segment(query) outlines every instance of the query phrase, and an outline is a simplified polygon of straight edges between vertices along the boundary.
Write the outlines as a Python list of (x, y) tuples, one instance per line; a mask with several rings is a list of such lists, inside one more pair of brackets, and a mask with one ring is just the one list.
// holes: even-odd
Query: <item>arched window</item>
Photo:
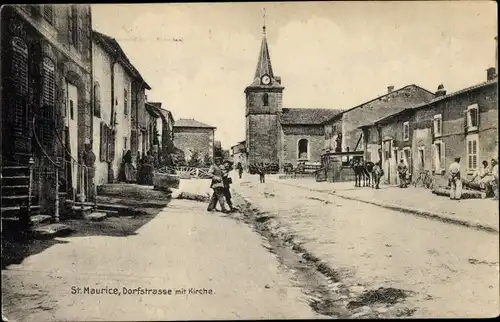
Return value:
[(300, 139), (298, 142), (298, 159), (303, 160), (307, 160), (309, 159), (308, 152), (308, 147), (309, 143), (307, 139)]
[(263, 96), (263, 106), (268, 106), (269, 104), (269, 98), (267, 93), (264, 93)]
[(94, 116), (101, 118), (101, 113), (100, 90), (100, 86), (98, 82), (95, 82), (94, 87)]

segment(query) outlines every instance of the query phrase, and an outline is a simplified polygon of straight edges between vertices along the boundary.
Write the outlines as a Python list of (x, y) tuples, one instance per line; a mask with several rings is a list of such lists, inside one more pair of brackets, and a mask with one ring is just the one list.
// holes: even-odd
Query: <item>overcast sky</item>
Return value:
[(177, 118), (192, 118), (217, 127), (216, 136), (225, 148), (245, 139), (245, 87), (251, 83), (255, 72), (261, 42), (264, 6), (266, 10), (267, 36), (274, 73), (282, 78), (282, 83), (285, 87), (283, 108), (323, 108), (342, 109), (352, 107), (385, 93), (389, 84), (397, 89), (409, 84), (416, 84), (434, 92), (441, 82), (448, 91), (454, 91), (486, 80), (486, 69), (495, 65), (497, 7), (495, 2), (478, 1), (428, 2), (385, 2), (326, 2), (179, 4), (164, 4), (92, 5), (93, 28), (116, 39), (132, 62), (153, 89), (147, 93), (149, 101), (158, 101)]

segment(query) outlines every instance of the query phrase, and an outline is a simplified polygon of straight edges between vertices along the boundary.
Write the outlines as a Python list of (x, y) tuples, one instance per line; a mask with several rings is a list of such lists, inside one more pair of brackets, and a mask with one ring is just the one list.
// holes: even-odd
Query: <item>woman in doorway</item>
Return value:
[(129, 149), (123, 157), (122, 163), (123, 179), (126, 183), (130, 183), (134, 181), (133, 178), (133, 174), (134, 168), (132, 162), (132, 157), (131, 152)]

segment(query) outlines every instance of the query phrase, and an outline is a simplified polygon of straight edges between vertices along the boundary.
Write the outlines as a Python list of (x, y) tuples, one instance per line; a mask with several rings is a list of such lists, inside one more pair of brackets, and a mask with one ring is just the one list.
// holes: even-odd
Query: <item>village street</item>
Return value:
[[(51, 320), (82, 321), (142, 320), (245, 319), (317, 318), (322, 317), (309, 307), (306, 296), (293, 281), (291, 274), (280, 265), (275, 256), (266, 250), (266, 242), (247, 226), (229, 218), (224, 218), (221, 213), (207, 214), (205, 203), (183, 200), (174, 200), (153, 219), (127, 237), (97, 236), (57, 238), (57, 243), (35, 255), (28, 257), (19, 265), (11, 265), (2, 270), (2, 294), (3, 314), (11, 321), (47, 321)], [(167, 294), (124, 294), (126, 288), (130, 293), (138, 288), (159, 290)], [(105, 292), (118, 294), (87, 294), (102, 288), (110, 289)]]
[[(361, 202), (346, 199), (324, 192), (314, 191), (297, 186), (293, 179), (283, 180), (268, 175), (264, 184), (258, 183), (258, 176), (247, 175), (241, 180), (235, 179), (234, 189), (267, 216), (268, 227), (279, 227), (280, 234), (291, 240), (293, 245), (300, 245), (300, 251), (333, 269), (345, 286), (358, 292), (388, 287), (414, 292), (405, 302), (415, 311), (412, 317), (490, 317), (499, 315), (498, 262), (499, 258), (498, 233), (483, 231), (391, 210)], [(498, 221), (498, 207), (492, 200), (475, 200), (494, 207), (488, 213), (496, 217), (491, 221)], [(323, 188), (330, 184), (330, 192), (349, 183), (323, 183)], [(375, 192), (370, 188), (358, 188), (351, 191), (367, 189), (369, 193), (384, 194), (383, 189)], [(408, 194), (407, 198), (412, 198), (410, 188), (405, 190)], [(475, 210), (481, 219), (481, 207)], [(432, 202), (433, 195), (429, 192), (428, 202)], [(314, 179), (310, 179), (309, 186), (314, 187)], [(475, 216), (473, 209), (469, 215)], [(468, 200), (462, 200), (464, 206)]]

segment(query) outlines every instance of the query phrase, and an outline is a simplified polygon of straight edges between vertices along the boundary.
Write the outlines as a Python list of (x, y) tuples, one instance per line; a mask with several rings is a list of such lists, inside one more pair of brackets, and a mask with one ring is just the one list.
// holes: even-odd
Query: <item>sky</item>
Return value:
[(162, 107), (171, 111), (175, 119), (192, 118), (216, 127), (215, 135), (225, 149), (245, 139), (245, 99), (244, 90), (253, 80), (262, 38), (262, 27), (265, 21), (269, 48), (274, 74), (280, 76), (284, 87), (283, 108), (318, 108), (347, 109), (386, 93), (388, 86), (393, 85), (397, 89), (413, 83), (434, 92), (441, 82), (449, 93), (486, 80), (486, 69), (495, 65), (497, 26), (497, 13), (496, 2), (490, 1), (389, 2), (309, 2), (123, 4), (92, 4), (93, 28), (116, 39), (131, 61), (152, 89), (147, 92), (148, 100), (162, 102)]

